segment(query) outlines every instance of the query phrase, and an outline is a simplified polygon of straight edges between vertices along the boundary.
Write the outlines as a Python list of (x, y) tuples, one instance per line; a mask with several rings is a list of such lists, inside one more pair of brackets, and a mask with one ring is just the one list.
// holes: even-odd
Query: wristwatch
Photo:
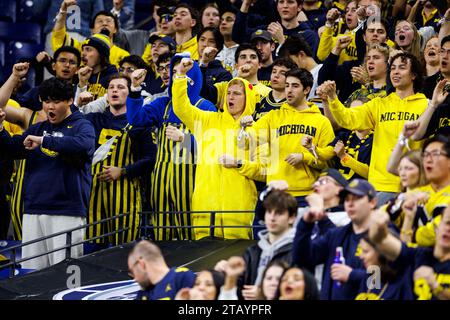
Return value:
[(237, 160), (237, 167), (238, 169), (242, 167), (242, 160)]
[(122, 176), (126, 176), (127, 171), (126, 168), (127, 167), (122, 167), (121, 170), (121, 174)]

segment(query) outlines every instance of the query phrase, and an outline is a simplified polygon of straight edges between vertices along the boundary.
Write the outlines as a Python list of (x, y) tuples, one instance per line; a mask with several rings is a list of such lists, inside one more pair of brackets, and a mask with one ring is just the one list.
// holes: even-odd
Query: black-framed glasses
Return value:
[(64, 58), (59, 58), (55, 61), (63, 65), (67, 63), (71, 65), (76, 65), (78, 64), (77, 61), (72, 60)]
[(438, 157), (442, 155), (447, 157), (449, 155), (441, 150), (434, 150), (436, 151), (428, 152), (424, 151), (422, 154), (422, 158), (425, 159), (429, 157), (429, 156), (434, 160), (438, 158)]
[(157, 72), (161, 73), (163, 71), (169, 72), (170, 68), (170, 63), (169, 65), (163, 66), (158, 66), (156, 70), (157, 70)]

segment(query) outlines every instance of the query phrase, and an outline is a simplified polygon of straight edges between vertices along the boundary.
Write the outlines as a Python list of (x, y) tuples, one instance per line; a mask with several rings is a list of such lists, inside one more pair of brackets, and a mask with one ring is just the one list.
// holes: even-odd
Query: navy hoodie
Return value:
[[(292, 254), (293, 264), (303, 267), (311, 268), (313, 266), (324, 264), (323, 278), (320, 298), (323, 300), (354, 300), (358, 292), (360, 284), (366, 275), (366, 272), (362, 262), (358, 255), (358, 246), (363, 233), (359, 234), (354, 234), (352, 223), (342, 227), (338, 227), (330, 229), (321, 236), (311, 240), (311, 237), (315, 223), (306, 223), (302, 218), (297, 225), (297, 231), (294, 240)], [(345, 264), (353, 268), (347, 283), (343, 284), (339, 287), (335, 287), (331, 275), (331, 266), (334, 262), (337, 247), (343, 247), (343, 252), (345, 260)]]
[[(54, 125), (47, 121), (41, 122), (32, 126), (22, 135), (16, 135), (12, 137), (4, 129), (0, 134), (0, 150), (2, 150), (0, 157), (6, 157), (18, 159), (27, 159), (25, 168), (24, 181), (24, 214), (39, 214), (73, 216), (85, 217), (88, 211), (91, 176), (90, 171), (95, 145), (95, 133), (91, 123), (86, 120), (80, 112), (75, 112), (63, 120), (60, 124)], [(24, 148), (23, 142), (28, 135), (44, 136), (42, 145), (34, 150), (28, 150)]]

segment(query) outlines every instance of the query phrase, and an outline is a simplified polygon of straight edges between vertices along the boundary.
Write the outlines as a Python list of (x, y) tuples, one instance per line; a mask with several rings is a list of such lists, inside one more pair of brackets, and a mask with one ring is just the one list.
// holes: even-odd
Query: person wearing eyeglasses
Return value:
[(434, 246), (436, 239), (435, 229), (439, 226), (441, 219), (441, 214), (450, 202), (450, 141), (447, 136), (438, 135), (426, 141), (422, 150), (423, 165), (425, 172), (425, 176), (430, 183), (422, 187), (415, 189), (413, 193), (408, 194), (402, 206), (404, 216), (404, 220), (402, 228), (402, 234), (409, 237), (404, 239), (415, 242), (421, 246)]
[(150, 241), (142, 240), (136, 244), (129, 254), (127, 262), (130, 277), (132, 278), (140, 285), (141, 289), (137, 294), (135, 300), (174, 300), (178, 291), (184, 288), (193, 288), (197, 276), (189, 269), (182, 267), (175, 267), (169, 268), (159, 247)]

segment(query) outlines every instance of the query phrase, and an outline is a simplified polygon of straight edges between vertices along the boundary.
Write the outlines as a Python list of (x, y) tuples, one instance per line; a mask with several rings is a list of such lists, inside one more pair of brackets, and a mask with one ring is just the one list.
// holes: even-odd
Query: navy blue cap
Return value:
[(346, 187), (348, 184), (349, 183), (339, 171), (333, 168), (328, 168), (324, 170), (323, 170), (320, 175), (321, 177), (326, 176), (328, 176), (332, 178), (339, 184), (343, 187)]
[(148, 42), (151, 44), (158, 40), (162, 40), (164, 43), (168, 45), (170, 50), (172, 51), (176, 50), (176, 43), (172, 37), (162, 34), (155, 34), (151, 36), (150, 35)]
[(341, 191), (341, 195), (344, 197), (349, 193), (359, 196), (368, 196), (370, 200), (374, 198), (378, 195), (374, 187), (368, 181), (361, 179), (354, 179), (345, 187), (343, 191)]

